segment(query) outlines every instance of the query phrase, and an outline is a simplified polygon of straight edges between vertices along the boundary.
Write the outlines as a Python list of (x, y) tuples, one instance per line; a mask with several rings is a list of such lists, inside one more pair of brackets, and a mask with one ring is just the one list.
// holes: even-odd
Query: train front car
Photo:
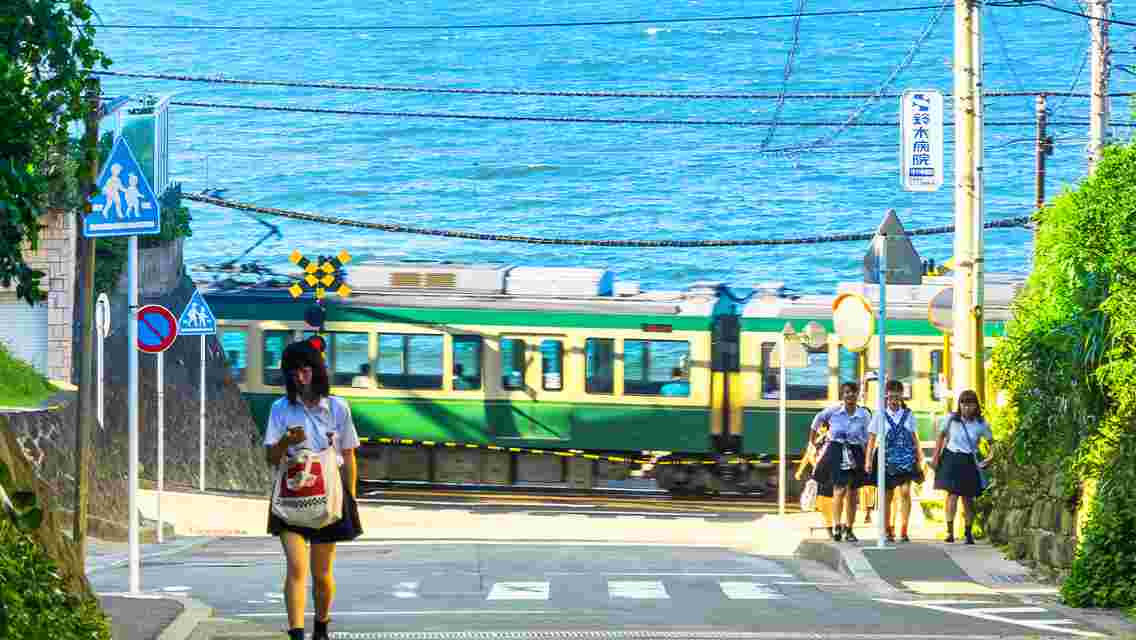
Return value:
[[(609, 270), (411, 263), (357, 265), (348, 272), (351, 297), (327, 301), (324, 329), (333, 394), (347, 398), (364, 444), (361, 468), (364, 479), (473, 484), (547, 482), (589, 488), (598, 480), (626, 477), (629, 464), (595, 460), (595, 455), (644, 460), (644, 452), (663, 451), (703, 457), (714, 452), (712, 392), (712, 330), (720, 296), (715, 285), (696, 285), (674, 292), (641, 292), (635, 283), (615, 282)], [(208, 293), (220, 321), (221, 339), (258, 425), (263, 429), (268, 405), (283, 392), (278, 360), (285, 344), (313, 332), (303, 314), (315, 302), (308, 295), (295, 300), (282, 290), (258, 286)]]

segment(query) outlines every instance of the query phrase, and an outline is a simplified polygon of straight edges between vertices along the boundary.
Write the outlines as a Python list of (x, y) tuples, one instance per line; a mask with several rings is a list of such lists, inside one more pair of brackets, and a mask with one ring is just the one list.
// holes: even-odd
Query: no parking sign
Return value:
[(160, 353), (171, 347), (177, 336), (177, 319), (168, 309), (160, 305), (144, 305), (137, 312), (138, 333), (137, 348), (145, 353)]

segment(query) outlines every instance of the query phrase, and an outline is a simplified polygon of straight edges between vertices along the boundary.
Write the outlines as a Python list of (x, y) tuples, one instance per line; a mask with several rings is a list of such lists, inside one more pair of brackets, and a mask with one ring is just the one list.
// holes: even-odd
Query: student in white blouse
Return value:
[(814, 418), (811, 429), (814, 434), (821, 430), (823, 424), (828, 424), (828, 439), (819, 454), (813, 477), (821, 484), (830, 483), (833, 488), (832, 513), (833, 530), (829, 533), (835, 541), (844, 539), (853, 542), (858, 540), (852, 529), (857, 507), (857, 490), (867, 482), (864, 466), (865, 457), (864, 446), (867, 441), (867, 427), (871, 413), (857, 404), (859, 385), (855, 382), (844, 382), (841, 386), (842, 404), (822, 410)]
[(914, 415), (903, 402), (904, 388), (902, 381), (893, 379), (888, 381), (885, 387), (886, 407), (883, 413), (874, 417), (870, 425), (866, 469), (867, 474), (872, 478), (874, 469), (878, 469), (878, 439), (883, 436), (885, 444), (885, 483), (886, 493), (883, 504), (884, 517), (888, 542), (895, 542), (894, 516), (892, 507), (893, 498), (898, 490), (901, 524), (901, 542), (910, 542), (908, 531), (912, 503), (910, 489), (912, 481), (922, 482), (923, 457), (918, 438)]
[[(959, 395), (958, 410), (944, 419), (937, 441), (932, 466), (936, 468), (935, 489), (947, 492), (946, 507), (947, 533), (946, 542), (954, 542), (954, 524), (958, 498), (963, 497), (966, 544), (974, 544), (972, 529), (974, 514), (974, 500), (983, 490), (980, 470), (988, 465), (993, 454), (993, 435), (989, 424), (984, 420), (976, 392), (972, 390), (965, 390)], [(990, 443), (991, 456), (980, 461), (978, 444), (984, 439)]]
[(289, 344), (281, 357), (287, 395), (273, 403), (265, 435), (267, 462), (274, 467), (286, 456), (293, 456), (301, 445), (316, 451), (332, 446), (336, 449), (344, 491), (343, 518), (320, 529), (305, 528), (289, 524), (270, 511), (268, 533), (280, 537), (287, 561), (284, 588), (290, 640), (304, 640), (305, 592), (309, 569), (312, 576), (315, 610), (314, 631), (310, 640), (329, 640), (328, 625), (336, 587), (333, 572), (336, 543), (354, 539), (363, 533), (355, 497), (357, 474), (355, 451), (360, 442), (347, 401), (329, 394), (329, 377), (322, 353), (308, 341)]

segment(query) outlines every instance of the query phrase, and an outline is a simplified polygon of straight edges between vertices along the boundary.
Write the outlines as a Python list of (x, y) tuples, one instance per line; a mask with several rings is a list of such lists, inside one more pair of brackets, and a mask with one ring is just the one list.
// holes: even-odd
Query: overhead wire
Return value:
[(213, 25), (131, 24), (99, 24), (96, 28), (105, 29), (156, 30), (266, 31), (414, 31), (437, 30), (509, 29), (610, 26), (751, 21), (795, 18), (798, 14), (802, 17), (821, 17), (852, 16), (922, 11), (939, 8), (934, 4), (899, 7), (870, 8), (818, 11), (804, 13), (725, 16), (699, 16), (683, 18), (668, 18), (543, 22), (528, 23), (425, 25)]
[(762, 151), (766, 150), (772, 141), (777, 129), (777, 121), (780, 117), (785, 103), (785, 97), (793, 71), (794, 60), (800, 44), (800, 37), (801, 15), (804, 11), (807, 0), (797, 0), (796, 10), (798, 15), (794, 20), (791, 44), (786, 56), (782, 80), (772, 118), (774, 123), (769, 126), (765, 137), (759, 146)]
[[(257, 205), (198, 194), (182, 193), (183, 199), (230, 209), (303, 221), (386, 232), (485, 241), (548, 245), (589, 246), (616, 248), (693, 248), (796, 245), (868, 240), (874, 238), (877, 232), (873, 231), (794, 238), (745, 239), (733, 240), (659, 240), (554, 238), (416, 227), (400, 224), (371, 222)], [(1032, 216), (1019, 216), (988, 222), (984, 226), (987, 230), (1020, 227), (1030, 222)], [(954, 231), (954, 224), (906, 231), (909, 236), (946, 234)]]

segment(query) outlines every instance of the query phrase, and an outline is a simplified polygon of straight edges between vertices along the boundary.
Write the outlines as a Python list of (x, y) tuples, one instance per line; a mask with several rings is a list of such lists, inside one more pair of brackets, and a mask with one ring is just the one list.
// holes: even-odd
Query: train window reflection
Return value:
[(525, 388), (524, 377), (526, 348), (524, 340), (511, 338), (502, 338), (501, 343), (502, 388), (508, 390), (520, 390)]
[(442, 389), (443, 336), (439, 335), (397, 334), (380, 334), (377, 382), (381, 387), (404, 389)]
[(453, 337), (453, 390), (480, 390), (482, 385), (482, 340), (480, 336), (470, 335), (459, 335)]
[[(828, 351), (826, 345), (816, 349), (807, 349), (807, 367), (786, 369), (787, 376), (786, 383), (787, 400), (826, 400), (828, 396), (828, 384), (829, 372)], [(777, 343), (767, 342), (762, 344), (763, 385), (762, 392), (762, 399), (780, 399), (780, 363), (772, 360), (772, 355)]]
[(624, 340), (624, 394), (638, 395), (690, 396), (687, 366), (690, 349), (688, 342), (679, 341)]
[(284, 378), (280, 367), (283, 351), (292, 339), (292, 332), (287, 330), (269, 330), (263, 332), (263, 355), (262, 359), (263, 367), (262, 374), (263, 384), (271, 386), (284, 386)]
[(233, 380), (238, 383), (244, 383), (246, 378), (248, 335), (246, 329), (228, 328), (222, 328), (220, 340)]
[(586, 354), (585, 389), (587, 393), (610, 394), (614, 392), (614, 352), (615, 343), (614, 339), (588, 338), (586, 342), (585, 356)]
[(943, 399), (945, 389), (945, 385), (940, 385), (940, 376), (944, 374), (943, 350), (937, 349), (930, 352), (931, 363), (929, 380), (932, 399), (937, 401)]
[(558, 340), (545, 340), (541, 343), (542, 371), (542, 386), (543, 390), (556, 391), (563, 390), (563, 343)]
[(331, 384), (335, 386), (351, 386), (363, 388), (371, 387), (371, 370), (368, 352), (369, 335), (365, 333), (332, 332), (327, 343), (328, 357), (331, 373)]
[(909, 399), (912, 397), (912, 391), (915, 381), (913, 361), (913, 352), (909, 349), (888, 349), (888, 368), (885, 373), (886, 376), (889, 380), (894, 379), (901, 381), (904, 386), (904, 398)]
[(861, 382), (861, 378), (863, 374), (861, 363), (861, 353), (851, 351), (842, 346), (838, 346), (838, 383), (851, 382)]

